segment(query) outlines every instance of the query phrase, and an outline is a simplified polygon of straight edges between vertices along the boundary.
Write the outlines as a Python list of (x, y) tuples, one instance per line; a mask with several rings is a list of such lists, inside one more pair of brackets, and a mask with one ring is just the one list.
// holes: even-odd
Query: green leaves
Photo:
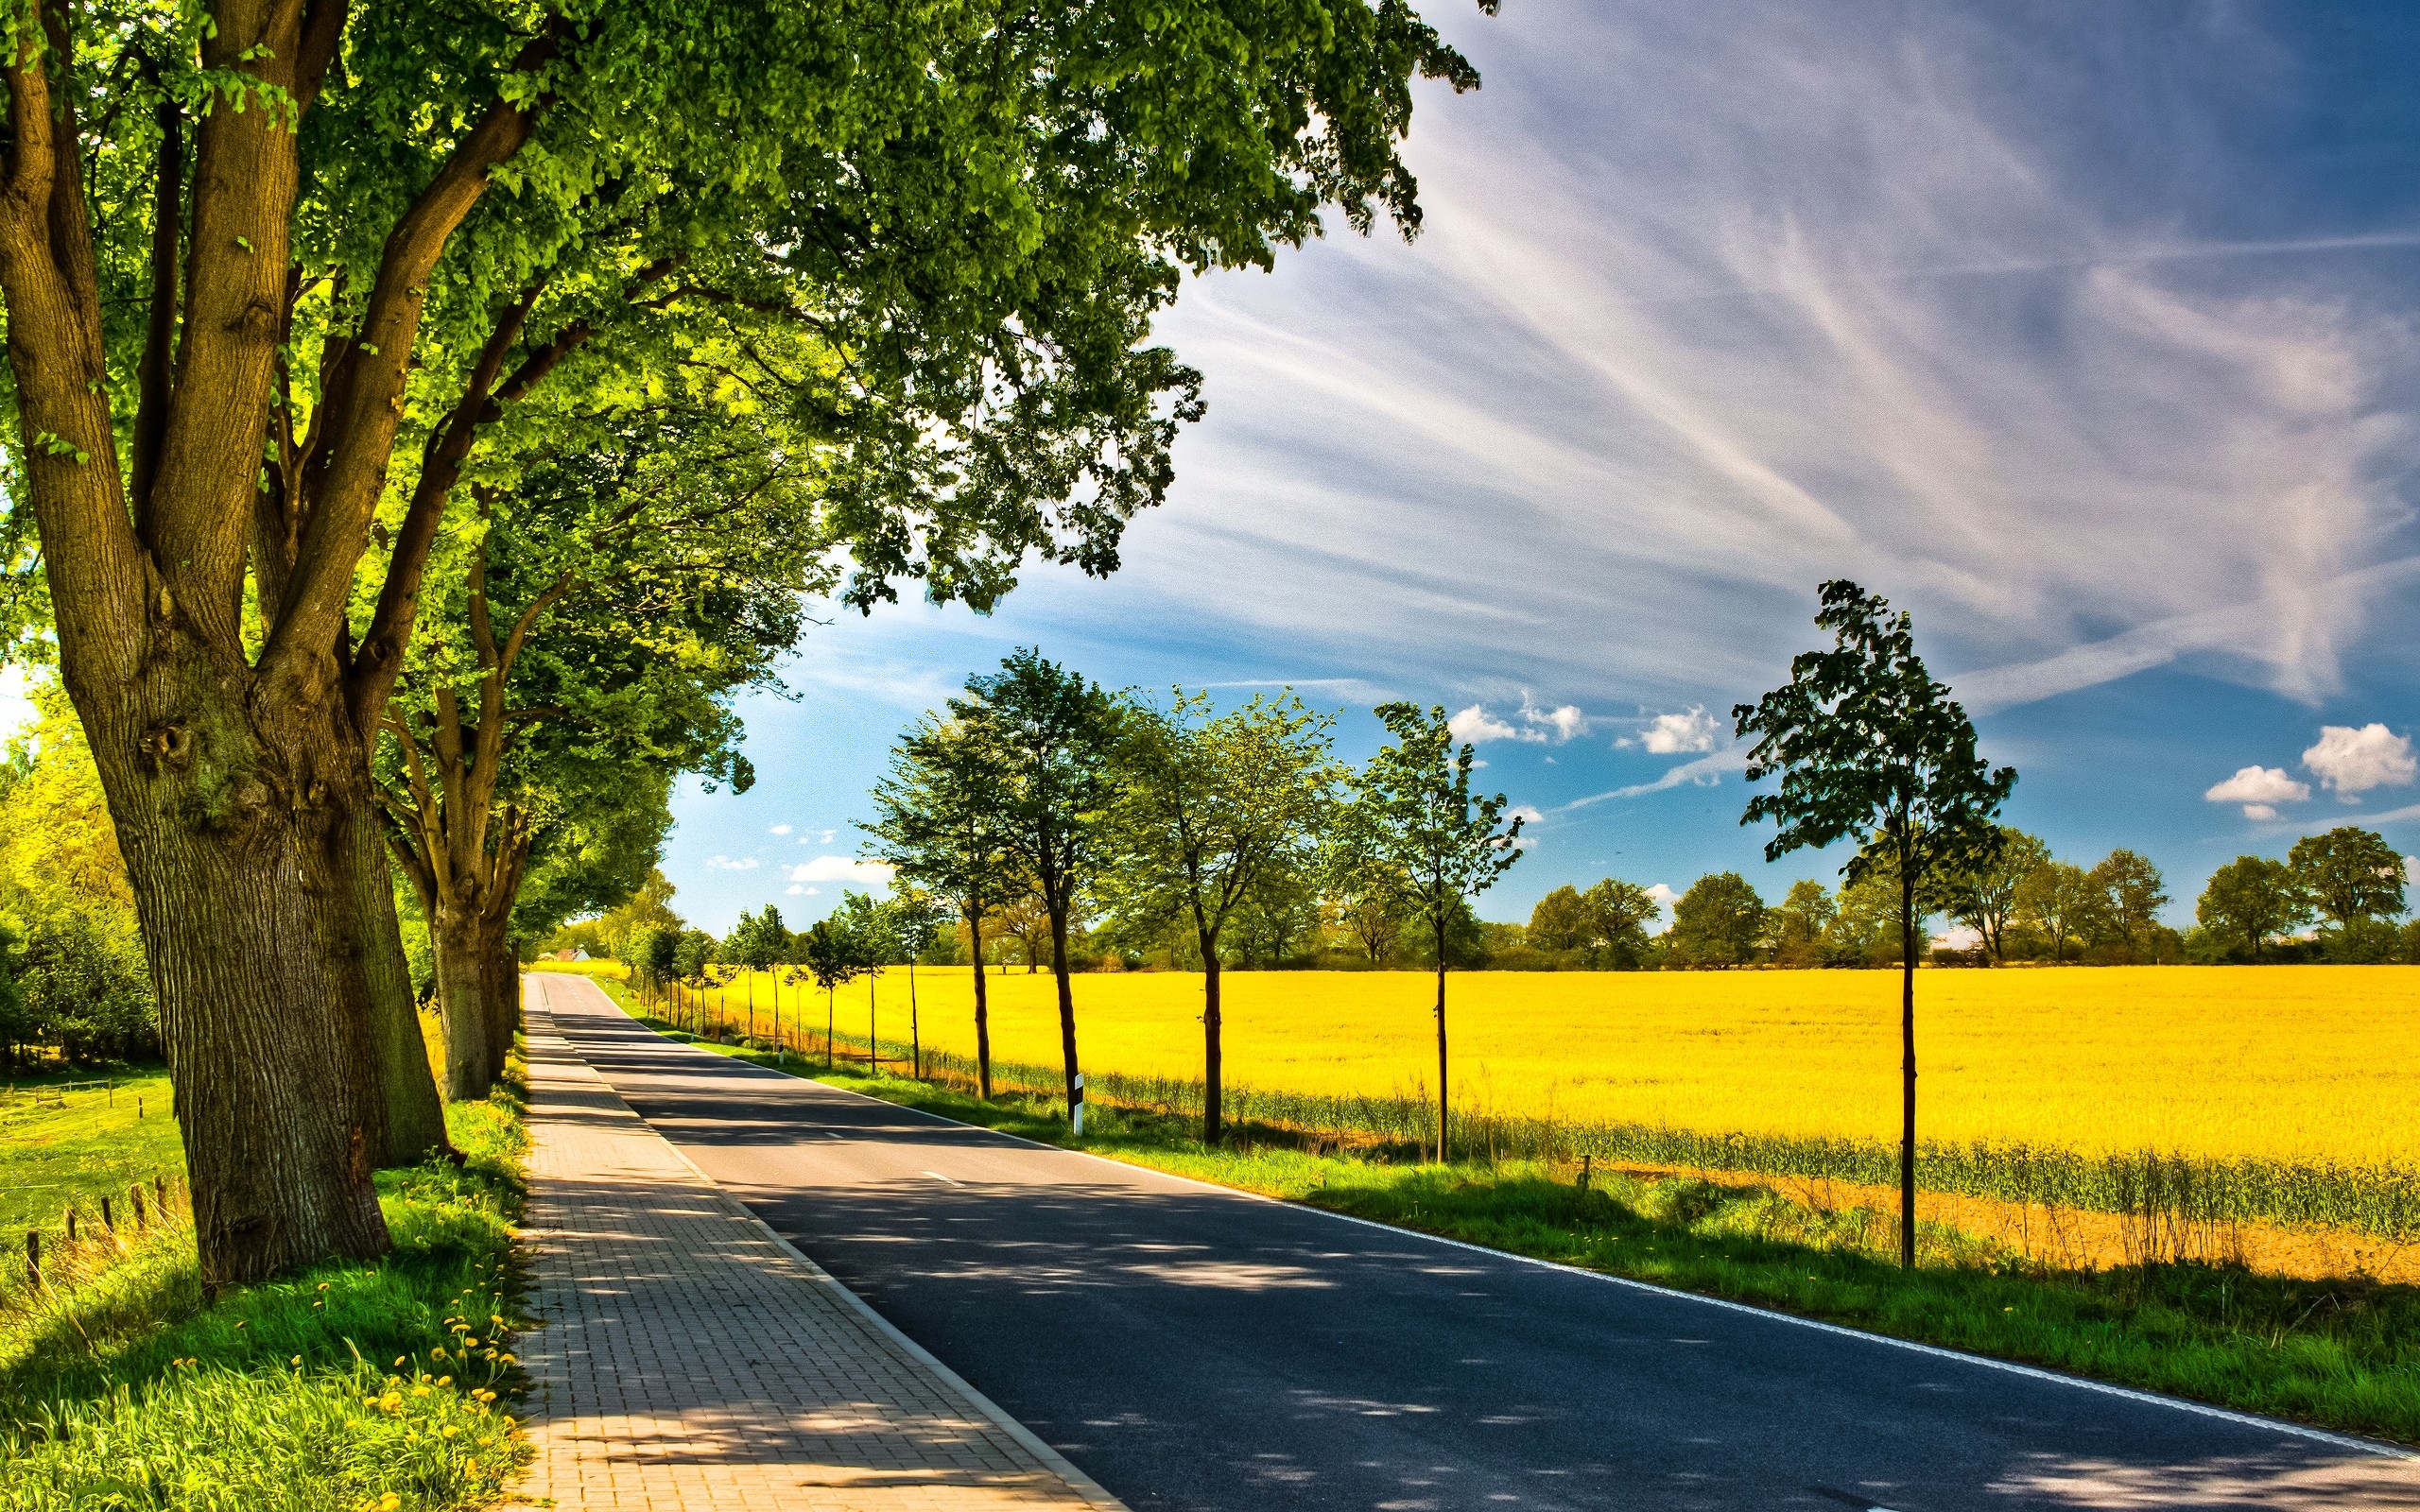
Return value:
[(1395, 739), (1376, 752), (1356, 781), (1350, 830), (1369, 850), (1363, 867), (1402, 877), (1409, 911), (1437, 930), (1448, 925), (1471, 897), (1484, 891), (1520, 857), (1514, 842), (1524, 821), (1518, 816), (1502, 826), (1506, 796), (1475, 797), (1470, 786), (1476, 753), (1468, 743), (1457, 747), (1442, 705), (1424, 711), (1407, 702), (1391, 702), (1374, 711)]
[(1790, 683), (1734, 711), (1738, 735), (1758, 737), (1748, 757), (1747, 781), (1781, 776), (1780, 789), (1751, 798), (1740, 822), (1772, 818), (1779, 828), (1765, 849), (1766, 860), (1854, 837), (1871, 841), (1843, 869), (1852, 882), (1861, 879), (1884, 855), (1917, 886), (1935, 867), (1977, 864), (2000, 842), (1994, 819), (2017, 780), (2014, 768), (1990, 769), (1977, 753), (1974, 728), (1945, 685), (1933, 681), (1915, 650), (1910, 619), (1844, 579), (1823, 584), (1817, 626), (1834, 632), (1835, 645), (1795, 657)]
[(1169, 709), (1130, 700), (1115, 766), (1115, 794), (1109, 808), (1103, 886), (1110, 912), (1129, 936), (1143, 939), (1167, 923), (1179, 921), (1216, 947), (1227, 920), (1256, 899), (1272, 897), (1299, 881), (1316, 866), (1316, 844), (1332, 813), (1340, 773), (1328, 754), (1332, 716), (1314, 713), (1290, 694), (1277, 700), (1258, 696), (1223, 714), (1213, 713), (1207, 694), (1178, 691)]

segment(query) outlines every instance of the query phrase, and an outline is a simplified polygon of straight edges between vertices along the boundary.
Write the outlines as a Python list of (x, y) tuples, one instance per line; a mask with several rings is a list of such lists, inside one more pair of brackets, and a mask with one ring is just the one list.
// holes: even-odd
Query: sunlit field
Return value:
[[(2420, 1164), (2420, 967), (2304, 967), (1924, 971), (1917, 982), (1921, 1117), (1928, 1141), (2027, 1143), (2083, 1152), (2150, 1149), (2220, 1158)], [(1821, 971), (1453, 974), (1448, 990), (1457, 1107), (1472, 1113), (1873, 1142), (1895, 1139), (1898, 1105), (1897, 973)], [(1434, 1088), (1433, 977), (1415, 972), (1232, 972), (1223, 977), (1228, 1082), (1266, 1091), (1386, 1098)], [(1075, 978), (1080, 1050), (1087, 1071), (1178, 1079), (1201, 1074), (1200, 977), (1176, 973), (1100, 973)], [(1017, 969), (989, 977), (994, 1057), (1055, 1066), (1059, 1035), (1051, 977)], [(964, 1056), (975, 1049), (968, 970), (922, 968), (916, 971), (924, 1043)], [(908, 1040), (908, 971), (894, 967), (870, 986), (885, 1044)], [(836, 1026), (844, 1037), (867, 1034), (870, 984), (860, 980), (838, 993)], [(786, 983), (780, 990), (785, 1022), (822, 1028), (823, 994)], [(770, 1032), (771, 977), (756, 975), (760, 1032)], [(735, 1008), (747, 996), (737, 981), (721, 995)]]

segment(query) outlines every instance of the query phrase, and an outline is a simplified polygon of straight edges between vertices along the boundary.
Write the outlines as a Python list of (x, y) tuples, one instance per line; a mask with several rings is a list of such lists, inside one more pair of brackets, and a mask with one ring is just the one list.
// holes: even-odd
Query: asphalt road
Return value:
[(2420, 1464), (2266, 1423), (2038, 1376), (1511, 1258), (1222, 1191), (937, 1119), (664, 1040), (623, 1017), (584, 978), (537, 974), (556, 1025), (641, 1115), (807, 1254), (1139, 1512), (1171, 1509), (1887, 1509), (1903, 1512), (2031, 1507), (2420, 1508)]

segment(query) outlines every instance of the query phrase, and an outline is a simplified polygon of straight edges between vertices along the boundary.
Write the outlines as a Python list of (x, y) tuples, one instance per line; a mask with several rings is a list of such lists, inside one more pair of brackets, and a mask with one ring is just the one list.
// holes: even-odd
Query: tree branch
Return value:
[[(309, 509), (296, 569), (261, 661), (269, 680), (307, 680), (304, 669), (334, 643), (380, 493), (401, 415), (404, 387), (432, 271), (451, 236), (479, 199), (494, 169), (526, 146), (553, 97), (550, 92), (523, 108), (497, 96), (389, 235), (356, 344), (335, 391), (325, 396), (331, 421), (326, 447), (313, 457), (303, 484)], [(556, 60), (570, 27), (560, 17), (515, 59), (511, 71), (524, 74)]]
[(158, 65), (145, 53), (139, 66), (158, 95), (154, 121), (162, 136), (155, 160), (150, 270), (151, 292), (144, 345), (138, 367), (138, 406), (131, 438), (130, 490), (138, 539), (152, 541), (151, 496), (165, 434), (172, 378), (171, 354), (180, 303), (183, 163), (182, 112), (173, 97), (162, 89)]

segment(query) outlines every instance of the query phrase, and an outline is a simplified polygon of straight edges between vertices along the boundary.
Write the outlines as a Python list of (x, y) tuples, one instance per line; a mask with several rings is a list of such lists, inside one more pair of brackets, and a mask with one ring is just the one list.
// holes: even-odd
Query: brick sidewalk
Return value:
[(1119, 1504), (901, 1336), (690, 1165), (610, 1089), (554, 1029), (552, 1016), (612, 1010), (584, 980), (534, 974), (528, 978), (531, 1184), (526, 1225), (540, 1327), (525, 1335), (519, 1353), (535, 1383), (527, 1413), (537, 1459), (519, 1494), (567, 1508), (685, 1512), (689, 1509), (861, 1509), (865, 1512), (956, 1512), (1047, 1506), (1116, 1510)]

